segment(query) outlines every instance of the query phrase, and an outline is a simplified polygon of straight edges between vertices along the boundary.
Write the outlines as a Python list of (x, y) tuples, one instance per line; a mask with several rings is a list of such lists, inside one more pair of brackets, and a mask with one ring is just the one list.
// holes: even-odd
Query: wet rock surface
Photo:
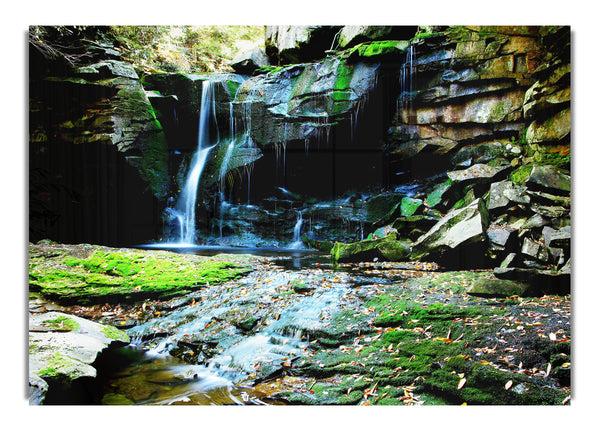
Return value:
[(29, 323), (29, 390), (30, 404), (55, 404), (68, 399), (67, 404), (75, 403), (84, 404), (92, 401), (91, 390), (85, 387), (97, 376), (97, 370), (93, 366), (100, 353), (111, 347), (128, 345), (130, 339), (123, 331), (72, 315), (55, 311), (38, 310), (30, 312)]
[(104, 392), (97, 402), (108, 404), (403, 404), (559, 404), (568, 402), (570, 391), (570, 297), (555, 295), (531, 298), (512, 291), (496, 297), (476, 297), (466, 292), (476, 284), (500, 282), (491, 271), (440, 271), (438, 265), (415, 262), (385, 262), (332, 265), (325, 258), (292, 256), (254, 260), (254, 271), (243, 279), (209, 287), (166, 301), (149, 300), (129, 305), (70, 306), (67, 312), (102, 322), (129, 322), (127, 332), (133, 343), (126, 350), (116, 353), (120, 366), (109, 375), (102, 375)]

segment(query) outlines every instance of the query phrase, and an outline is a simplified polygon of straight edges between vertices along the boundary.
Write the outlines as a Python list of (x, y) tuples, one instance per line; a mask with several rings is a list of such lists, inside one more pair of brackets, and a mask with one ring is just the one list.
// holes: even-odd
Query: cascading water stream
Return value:
[(194, 245), (196, 240), (196, 203), (199, 184), (202, 173), (208, 156), (210, 152), (216, 145), (210, 145), (210, 126), (211, 116), (216, 122), (216, 111), (214, 99), (213, 82), (208, 80), (202, 82), (202, 94), (199, 119), (198, 134), (198, 145), (197, 150), (193, 157), (187, 177), (184, 186), (176, 204), (176, 209), (170, 209), (169, 214), (175, 217), (178, 221), (180, 225), (180, 235), (177, 245)]
[[(139, 375), (136, 381), (141, 385), (150, 385), (153, 389), (138, 397), (137, 404), (176, 404), (184, 401), (191, 404), (232, 403), (242, 404), (243, 390), (252, 396), (251, 388), (235, 386), (260, 372), (262, 377), (281, 368), (284, 363), (304, 356), (310, 352), (309, 345), (312, 335), (330, 324), (332, 315), (340, 310), (347, 300), (345, 296), (352, 290), (350, 277), (346, 274), (330, 272), (316, 274), (303, 271), (300, 279), (297, 271), (272, 269), (252, 274), (242, 280), (219, 286), (208, 287), (196, 295), (191, 305), (183, 306), (163, 316), (159, 316), (127, 330), (132, 340), (131, 346), (144, 356), (131, 367), (132, 372), (119, 374), (111, 387), (123, 386), (132, 379), (129, 375)], [(253, 308), (261, 324), (248, 331), (231, 331), (221, 325), (232, 317), (232, 311)], [(276, 315), (263, 314), (260, 310), (290, 288), (298, 279), (315, 289), (312, 295), (286, 295), (274, 304), (277, 308)], [(172, 354), (183, 343), (190, 349), (215, 353), (201, 354), (196, 359), (184, 364)], [(198, 341), (212, 337), (219, 347), (214, 349), (202, 342), (193, 347)], [(210, 400), (216, 391), (224, 391), (223, 400)]]
[(301, 240), (300, 235), (302, 227), (303, 222), (302, 213), (301, 211), (297, 211), (297, 219), (296, 223), (294, 227), (294, 231), (293, 241), (291, 245), (292, 250), (293, 249), (299, 249), (303, 248), (303, 244)]

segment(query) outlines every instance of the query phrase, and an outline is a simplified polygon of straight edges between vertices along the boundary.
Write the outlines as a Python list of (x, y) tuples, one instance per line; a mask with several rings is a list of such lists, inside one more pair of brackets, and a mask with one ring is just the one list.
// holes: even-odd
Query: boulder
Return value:
[(492, 178), (508, 168), (505, 166), (490, 166), (486, 164), (476, 164), (464, 170), (452, 171), (447, 172), (448, 177), (454, 182), (459, 182), (473, 180), (483, 180)]
[(510, 201), (508, 197), (503, 192), (513, 187), (513, 182), (506, 180), (508, 181), (497, 182), (490, 184), (490, 192), (488, 206), (488, 210), (493, 210), (499, 208), (503, 208), (507, 206)]
[(413, 216), (418, 209), (424, 202), (420, 199), (413, 198), (407, 197), (403, 197), (400, 204), (401, 212), (401, 217), (408, 217)]
[(487, 235), (489, 240), (492, 245), (495, 245), (503, 249), (509, 245), (514, 238), (517, 231), (518, 230), (514, 229), (503, 227), (490, 227), (487, 231)]
[(340, 30), (341, 26), (322, 26), (318, 25), (300, 26), (281, 25), (277, 26), (266, 26), (265, 52), (272, 64), (292, 64), (315, 60), (324, 57), (326, 51), (331, 49), (336, 33)]
[(526, 184), (533, 187), (552, 190), (560, 192), (570, 192), (571, 186), (571, 179), (569, 175), (564, 174), (549, 166), (544, 166), (534, 165), (528, 178)]
[(406, 258), (410, 255), (411, 249), (408, 241), (397, 240), (397, 236), (395, 231), (382, 238), (373, 240), (366, 240), (348, 244), (336, 242), (331, 250), (331, 257), (334, 262), (347, 262), (370, 261), (374, 259), (380, 259), (390, 261), (399, 261)]
[(366, 202), (366, 208), (368, 220), (374, 222), (385, 221), (394, 215), (403, 197), (401, 193), (383, 193), (369, 198)]
[[(570, 281), (571, 283), (569, 268), (559, 271), (545, 270), (513, 267), (500, 268), (494, 268), (494, 274), (496, 278), (506, 280), (521, 281), (529, 284), (530, 288), (525, 295), (528, 296), (542, 296), (548, 294), (553, 294), (566, 295), (571, 293)], [(570, 260), (564, 266), (570, 265)]]
[(420, 259), (430, 254), (456, 249), (463, 245), (476, 242), (480, 242), (485, 239), (489, 221), (487, 208), (483, 199), (478, 198), (466, 207), (450, 211), (435, 225), (425, 234), (414, 243), (411, 255), (411, 260)]
[(549, 247), (557, 246), (562, 248), (570, 246), (571, 234), (571, 226), (566, 226), (559, 229), (554, 229), (548, 226), (543, 226), (542, 233), (544, 240), (545, 245)]
[[(87, 381), (96, 377), (96, 370), (92, 365), (100, 353), (109, 347), (126, 345), (130, 341), (128, 336), (123, 332), (113, 327), (100, 324), (72, 315), (54, 311), (46, 313), (30, 315), (29, 322), (29, 368), (30, 404), (42, 404), (52, 401), (53, 392), (85, 385)], [(75, 403), (85, 403), (91, 401), (84, 399), (71, 401)]]
[(533, 228), (545, 226), (550, 224), (550, 221), (546, 219), (539, 214), (534, 214), (533, 216), (526, 220), (524, 224), (520, 227), (523, 229), (531, 229)]
[(476, 281), (465, 291), (469, 295), (481, 297), (497, 297), (524, 296), (531, 286), (529, 282), (498, 279), (490, 279), (484, 278)]
[(551, 254), (547, 247), (526, 237), (523, 241), (521, 251), (522, 254), (530, 257), (540, 262), (545, 263), (550, 261)]
[(473, 162), (486, 163), (499, 156), (504, 154), (504, 146), (502, 142), (495, 141), (493, 142), (486, 142), (476, 145), (472, 145), (464, 147), (458, 150), (451, 160), (454, 165), (466, 164), (468, 166)]
[(570, 135), (571, 129), (571, 116), (570, 109), (568, 108), (561, 111), (552, 117), (545, 120), (536, 120), (528, 127), (526, 134), (526, 141), (528, 144), (532, 144), (552, 142), (558, 142)]
[(531, 204), (531, 210), (545, 218), (552, 219), (556, 219), (561, 217), (569, 213), (569, 210), (560, 206), (547, 206), (536, 204)]
[(451, 188), (453, 183), (451, 179), (447, 179), (449, 180), (437, 185), (433, 190), (427, 197), (424, 202), (426, 206), (430, 207), (434, 207), (439, 204), (442, 200), (442, 198), (447, 191)]
[(390, 39), (407, 40), (413, 37), (419, 28), (415, 26), (379, 26), (357, 25), (347, 25), (342, 28), (339, 33), (337, 39), (338, 45), (342, 48), (349, 48), (360, 43), (370, 41)]
[(256, 47), (252, 49), (244, 52), (235, 57), (230, 63), (230, 65), (236, 73), (250, 75), (256, 70), (269, 65), (269, 59), (262, 49)]

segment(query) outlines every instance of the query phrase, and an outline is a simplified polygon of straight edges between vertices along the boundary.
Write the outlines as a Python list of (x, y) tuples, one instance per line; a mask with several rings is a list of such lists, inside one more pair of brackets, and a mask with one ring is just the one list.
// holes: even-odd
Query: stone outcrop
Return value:
[(267, 26), (265, 43), (266, 53), (270, 60), (271, 64), (287, 64), (298, 63), (317, 60), (323, 58), (326, 50), (331, 49), (336, 34), (339, 30), (341, 26), (321, 26), (317, 25), (299, 26), (280, 25), (278, 26)]
[(407, 82), (399, 97), (397, 118), (391, 130), (389, 147), (392, 154), (411, 157), (422, 151), (455, 152), (463, 148), (471, 148), (496, 142), (507, 144), (512, 140), (524, 138), (528, 144), (552, 141), (560, 141), (568, 135), (570, 126), (568, 107), (569, 99), (569, 67), (561, 60), (550, 62), (551, 66), (539, 66), (555, 47), (544, 39), (544, 34), (548, 33), (565, 38), (565, 28), (509, 27), (456, 27), (448, 29), (442, 39), (430, 38), (414, 42), (414, 59), (404, 63), (411, 73), (410, 87)]
[[(130, 339), (124, 332), (113, 327), (100, 324), (72, 315), (58, 312), (48, 312), (29, 316), (29, 394), (30, 404), (49, 404), (66, 402), (61, 397), (63, 392), (70, 391), (68, 404), (75, 403), (89, 403), (91, 381), (96, 377), (97, 372), (93, 365), (101, 352), (110, 347), (129, 344)], [(81, 399), (75, 399), (79, 395)]]
[(331, 128), (342, 119), (349, 119), (363, 102), (374, 87), (378, 65), (362, 63), (351, 64), (341, 58), (329, 57), (321, 62), (293, 65), (248, 79), (241, 85), (234, 102), (234, 110), (237, 115), (251, 119), (245, 122), (250, 124), (250, 135), (255, 143), (261, 146), (308, 139), (325, 138)]
[(351, 262), (379, 260), (380, 259), (391, 261), (398, 261), (405, 260), (411, 254), (411, 248), (408, 241), (402, 241), (398, 240), (395, 231), (381, 238), (361, 241), (348, 244), (336, 243), (331, 250), (331, 255), (334, 262)]
[[(48, 58), (41, 50), (31, 47), (30, 126), (30, 142), (38, 147), (64, 144), (81, 145), (102, 144), (116, 147), (121, 156), (138, 171), (141, 178), (148, 183), (154, 195), (159, 198), (165, 197), (168, 189), (167, 158), (167, 146), (164, 134), (138, 76), (132, 65), (122, 60), (118, 51), (110, 44), (87, 41), (80, 49), (87, 51), (87, 55), (80, 56), (65, 69), (62, 58)], [(56, 93), (63, 96), (55, 98)]]
[(134, 67), (121, 58), (121, 53), (97, 34), (101, 29), (97, 27), (74, 27), (60, 32), (47, 28), (45, 39), (30, 39), (29, 54), (29, 175), (30, 238), (34, 241), (49, 237), (66, 243), (87, 242), (117, 245), (138, 243), (155, 234), (157, 221), (152, 211), (159, 201), (167, 197), (170, 183), (168, 170), (169, 158), (166, 136)]
[(250, 75), (257, 70), (270, 65), (269, 60), (263, 50), (258, 47), (252, 49), (244, 52), (235, 57), (230, 63), (235, 72), (244, 75)]
[(420, 259), (434, 252), (444, 251), (444, 249), (455, 249), (460, 246), (470, 243), (484, 241), (485, 235), (489, 221), (486, 204), (482, 199), (477, 199), (469, 205), (463, 208), (452, 210), (425, 234), (414, 243), (411, 255), (411, 259)]
[[(91, 81), (90, 98), (114, 105), (119, 118), (92, 117), (103, 133), (73, 133), (78, 143), (103, 140), (130, 155), (127, 162), (140, 167), (146, 159), (134, 129), (126, 120), (128, 109), (143, 99), (153, 114), (138, 116), (145, 121), (152, 117), (168, 141), (168, 187), (172, 195), (181, 187), (197, 142), (197, 126), (203, 83), (208, 79), (214, 82), (216, 123), (220, 142), (209, 156), (202, 179), (205, 206), (201, 210), (211, 234), (238, 229), (259, 236), (266, 232), (275, 212), (286, 220), (268, 240), (278, 244), (289, 239), (297, 211), (302, 209), (305, 238), (313, 243), (358, 242), (383, 227), (395, 229), (400, 237), (413, 243), (412, 258), (458, 255), (463, 243), (434, 230), (458, 213), (466, 213), (476, 206), (481, 219), (478, 233), (473, 235), (480, 257), (492, 265), (517, 266), (533, 269), (563, 268), (570, 256), (570, 165), (570, 28), (564, 27), (504, 26), (398, 27), (390, 26), (273, 26), (266, 29), (266, 51), (271, 67), (263, 59), (239, 64), (246, 76), (234, 74), (150, 74), (138, 79), (134, 70), (121, 61), (118, 52), (98, 46), (101, 56), (69, 68), (69, 79), (44, 79), (45, 85), (69, 80), (69, 86)], [(273, 187), (256, 198), (257, 207), (237, 205), (250, 200), (251, 172), (258, 183)], [(358, 198), (341, 199), (355, 194), (356, 179), (366, 177), (368, 168), (375, 186)], [(280, 184), (303, 197), (298, 199), (272, 198)], [(280, 168), (286, 169), (286, 149), (296, 154), (295, 164), (287, 166), (287, 184), (280, 182)], [(49, 133), (35, 128), (31, 140), (43, 143)], [(151, 169), (163, 169), (164, 153), (155, 154)], [(130, 134), (121, 136), (111, 132), (113, 123)], [(68, 121), (60, 121), (60, 136), (67, 136)], [(331, 192), (322, 186), (324, 179), (336, 183)], [(327, 154), (311, 158), (314, 145)], [(417, 193), (406, 186), (413, 181), (420, 185)], [(348, 181), (339, 187), (342, 170)], [(75, 127), (88, 127), (85, 122), (72, 122)], [(362, 180), (358, 187), (373, 186)], [(367, 126), (357, 134), (358, 124)], [(302, 163), (297, 156), (305, 151)]]

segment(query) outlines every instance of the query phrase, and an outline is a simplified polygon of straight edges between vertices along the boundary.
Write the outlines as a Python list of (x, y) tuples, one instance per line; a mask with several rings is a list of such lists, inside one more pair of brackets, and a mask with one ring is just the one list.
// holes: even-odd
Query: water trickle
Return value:
[(410, 45), (407, 51), (405, 60), (401, 68), (399, 80), (400, 80), (401, 92), (399, 103), (396, 109), (403, 111), (407, 110), (406, 117), (406, 122), (410, 124), (410, 119), (412, 111), (413, 87), (414, 64), (415, 53), (415, 49), (413, 45)]
[(294, 232), (293, 241), (290, 247), (294, 249), (300, 249), (304, 247), (300, 237), (303, 222), (302, 213), (301, 211), (297, 211), (297, 219), (293, 232)]

